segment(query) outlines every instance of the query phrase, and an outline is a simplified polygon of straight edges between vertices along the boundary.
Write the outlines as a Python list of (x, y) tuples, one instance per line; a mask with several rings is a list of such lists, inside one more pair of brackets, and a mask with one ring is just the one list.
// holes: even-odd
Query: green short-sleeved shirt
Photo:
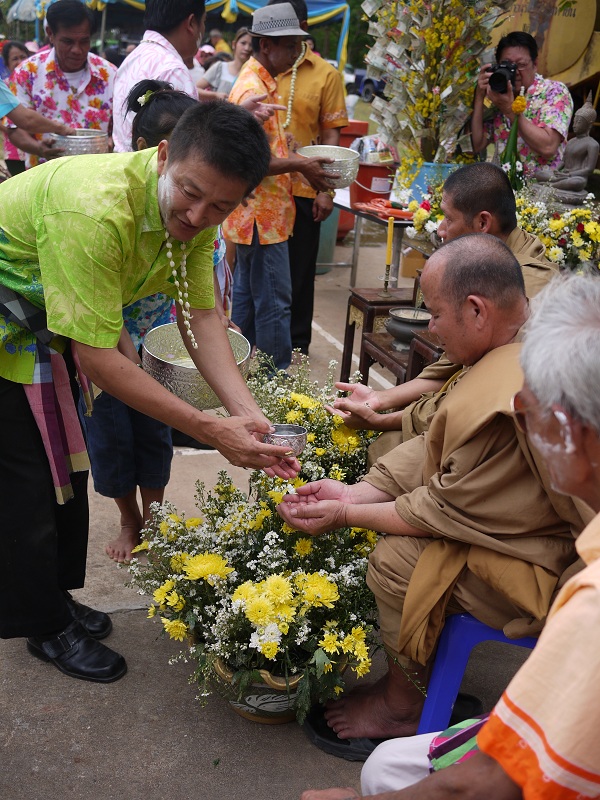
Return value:
[[(0, 283), (22, 295), (39, 308), (46, 307), (49, 330), (96, 348), (111, 348), (117, 345), (122, 326), (122, 307), (160, 291), (177, 297), (166, 255), (165, 235), (157, 200), (156, 148), (141, 152), (62, 158), (35, 168), (0, 185)], [(213, 252), (216, 229), (210, 227), (187, 244), (188, 293), (191, 308), (212, 308), (214, 304), (213, 279)], [(36, 345), (34, 336), (18, 326), (8, 322), (0, 314), (0, 375), (16, 382), (31, 383)], [(178, 268), (180, 252), (178, 244), (174, 243), (173, 252)]]

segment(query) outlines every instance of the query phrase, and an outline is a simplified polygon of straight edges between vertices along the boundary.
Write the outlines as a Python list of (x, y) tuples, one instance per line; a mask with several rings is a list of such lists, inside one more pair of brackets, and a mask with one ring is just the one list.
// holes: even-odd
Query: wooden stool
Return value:
[(415, 289), (390, 289), (391, 298), (380, 298), (381, 289), (373, 289), (353, 288), (348, 300), (348, 304), (340, 378), (342, 382), (347, 382), (351, 373), (352, 355), (356, 325), (363, 328), (363, 334), (370, 333), (377, 329), (376, 317), (387, 317), (391, 308), (404, 305), (409, 306), (413, 301)]
[(362, 334), (359, 367), (362, 377), (361, 382), (367, 385), (369, 370), (373, 363), (377, 362), (394, 374), (397, 378), (396, 385), (405, 382), (409, 359), (409, 347), (402, 351), (397, 351), (392, 346), (393, 338), (388, 332), (376, 333), (371, 332)]

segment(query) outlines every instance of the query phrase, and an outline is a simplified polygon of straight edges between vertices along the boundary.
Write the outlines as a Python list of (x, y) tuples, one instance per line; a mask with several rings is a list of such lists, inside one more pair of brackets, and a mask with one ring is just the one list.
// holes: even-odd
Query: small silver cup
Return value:
[(297, 456), (301, 454), (306, 446), (307, 438), (307, 430), (303, 426), (291, 424), (273, 424), (275, 431), (265, 434), (263, 441), (266, 443), (288, 447)]

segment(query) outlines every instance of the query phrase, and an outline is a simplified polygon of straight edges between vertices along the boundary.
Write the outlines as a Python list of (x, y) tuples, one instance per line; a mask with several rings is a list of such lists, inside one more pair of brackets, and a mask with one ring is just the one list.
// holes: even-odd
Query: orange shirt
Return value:
[[(302, 146), (318, 143), (324, 130), (346, 127), (348, 123), (344, 87), (342, 77), (334, 67), (308, 48), (304, 57), (297, 70), (292, 110), (291, 123), (287, 129)], [(287, 106), (289, 97), (292, 70), (277, 76), (278, 102)], [(293, 173), (293, 195), (311, 198), (317, 194), (302, 178), (298, 173)]]
[[(238, 244), (251, 244), (255, 222), (257, 226), (260, 244), (273, 244), (286, 241), (292, 233), (295, 219), (295, 209), (291, 189), (291, 177), (289, 173), (266, 177), (254, 191), (255, 198), (249, 201), (246, 207), (240, 205), (225, 221), (222, 226), (225, 238)], [(259, 95), (267, 93), (266, 103), (277, 103), (276, 92), (277, 88), (275, 80), (265, 68), (252, 56), (242, 68), (229, 96), (231, 102), (238, 104), (252, 95)], [(285, 116), (284, 112), (278, 112), (263, 123), (269, 141), (272, 155), (279, 158), (288, 158), (288, 150), (286, 138), (282, 126)]]

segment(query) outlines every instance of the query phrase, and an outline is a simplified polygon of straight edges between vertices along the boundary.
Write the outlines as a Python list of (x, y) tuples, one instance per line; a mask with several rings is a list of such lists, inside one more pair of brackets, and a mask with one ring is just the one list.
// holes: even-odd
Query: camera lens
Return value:
[(499, 67), (490, 75), (489, 82), (490, 89), (495, 92), (503, 94), (507, 92), (508, 82), (511, 78), (509, 70), (503, 67)]

